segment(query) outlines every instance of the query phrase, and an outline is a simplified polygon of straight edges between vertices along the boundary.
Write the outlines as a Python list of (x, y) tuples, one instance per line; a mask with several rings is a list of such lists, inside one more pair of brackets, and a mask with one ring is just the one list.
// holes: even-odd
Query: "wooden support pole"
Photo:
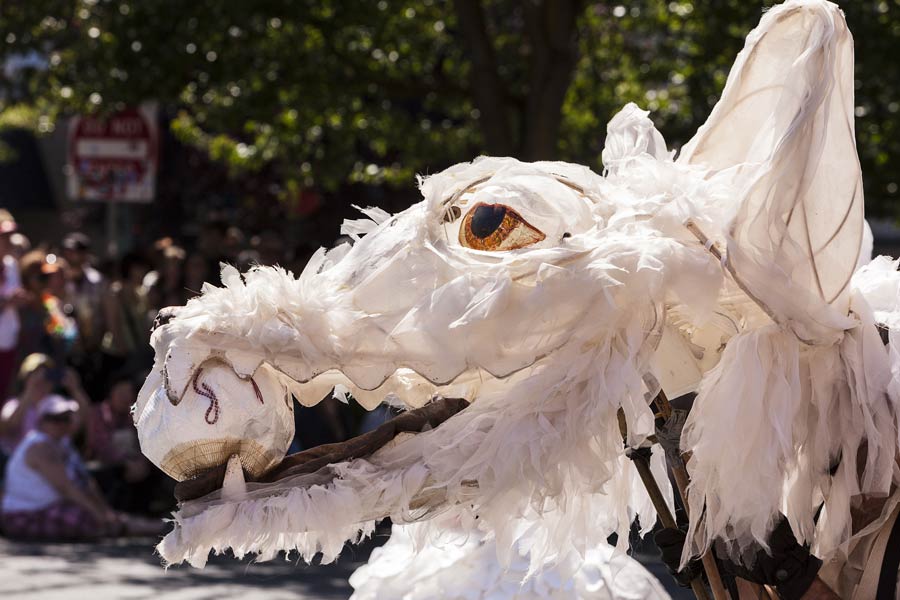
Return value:
[[(687, 490), (689, 483), (689, 478), (683, 458), (679, 452), (669, 454), (669, 465), (686, 513), (689, 517), (689, 510), (687, 494)], [(701, 562), (705, 572), (715, 600), (728, 600), (728, 596), (712, 552), (708, 550), (701, 556)], [(659, 416), (665, 420), (672, 416), (672, 408), (664, 391), (660, 390), (654, 401)]]
[[(678, 525), (650, 469), (649, 456), (649, 448), (645, 448), (646, 452), (642, 452), (627, 448), (628, 456), (632, 461), (653, 504), (659, 519), (664, 527), (677, 529)], [(709, 593), (701, 577), (696, 577), (691, 582), (691, 588), (697, 600), (711, 600)], [(620, 431), (627, 446), (627, 426), (624, 411), (620, 408), (617, 413)]]

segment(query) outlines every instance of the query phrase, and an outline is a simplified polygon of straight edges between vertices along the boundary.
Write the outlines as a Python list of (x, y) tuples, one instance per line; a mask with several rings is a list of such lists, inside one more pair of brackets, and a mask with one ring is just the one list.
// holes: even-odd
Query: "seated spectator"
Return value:
[(69, 439), (75, 429), (75, 417), (79, 409), (78, 403), (58, 396), (50, 396), (43, 399), (37, 407), (38, 420), (36, 429), (29, 432), (12, 456), (6, 467), (6, 481), (0, 511), (0, 522), (5, 533), (12, 538), (32, 541), (47, 540), (81, 540), (121, 534), (154, 535), (162, 531), (162, 522), (132, 517), (112, 510), (100, 494), (96, 484), (90, 477)]
[(91, 407), (87, 420), (87, 434), (86, 457), (90, 460), (96, 460), (106, 464), (125, 464), (135, 457), (141, 457), (137, 436), (130, 412), (131, 405), (136, 401), (136, 387), (131, 378), (126, 376), (116, 376), (111, 381), (106, 396), (102, 402)]
[(111, 505), (115, 508), (132, 512), (145, 512), (161, 483), (159, 479), (162, 474), (141, 454), (136, 429), (133, 423), (130, 410), (136, 400), (137, 392), (134, 381), (127, 376), (119, 375), (111, 380), (107, 394), (102, 402), (91, 407), (87, 420), (85, 457), (93, 474)]
[(79, 406), (88, 407), (89, 400), (82, 387), (77, 373), (73, 369), (60, 370), (48, 355), (36, 353), (27, 356), (20, 367), (18, 376), (20, 391), (17, 397), (9, 399), (0, 411), (0, 454), (11, 455), (17, 446), (36, 425), (38, 420), (37, 409), (41, 402), (51, 396), (55, 388), (60, 385)]

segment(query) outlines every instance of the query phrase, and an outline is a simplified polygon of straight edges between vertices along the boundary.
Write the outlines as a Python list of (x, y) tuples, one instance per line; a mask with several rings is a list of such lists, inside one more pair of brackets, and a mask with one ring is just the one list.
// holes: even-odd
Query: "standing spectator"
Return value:
[(145, 275), (150, 271), (151, 265), (138, 254), (131, 253), (122, 258), (120, 276), (115, 282), (110, 285), (104, 300), (104, 311), (108, 329), (103, 338), (103, 350), (107, 364), (104, 371), (108, 374), (118, 371), (137, 373), (144, 369), (149, 369), (152, 364), (152, 354), (149, 347), (149, 333), (152, 322), (151, 310), (143, 283)]
[(10, 235), (11, 254), (18, 260), (28, 252), (31, 250), (31, 242), (24, 234), (16, 232)]
[(45, 258), (44, 252), (40, 250), (33, 250), (21, 258), (20, 265), (23, 298), (19, 305), (18, 313), (20, 324), (20, 331), (18, 345), (18, 357), (20, 361), (32, 353), (54, 354), (54, 348), (47, 327), (49, 316), (43, 298), (46, 281), (46, 276), (44, 272)]
[(4, 209), (0, 209), (0, 407), (6, 399), (17, 362), (17, 344), (20, 327), (18, 308), (24, 297), (22, 292), (17, 260), (13, 253), (11, 238), (17, 229), (17, 225), (11, 214)]
[(192, 253), (187, 258), (184, 265), (184, 276), (185, 302), (189, 299), (199, 294), (202, 290), (203, 283), (210, 281), (211, 270), (210, 263), (203, 255), (196, 253)]
[(68, 264), (67, 291), (68, 298), (74, 308), (74, 314), (79, 326), (81, 349), (86, 353), (92, 353), (99, 350), (106, 327), (103, 318), (102, 304), (106, 289), (106, 284), (104, 276), (90, 264), (91, 241), (86, 235), (76, 232), (66, 236), (62, 242), (63, 256)]
[(44, 286), (42, 299), (48, 315), (47, 330), (53, 341), (57, 354), (52, 355), (63, 363), (80, 338), (80, 333), (74, 313), (74, 307), (68, 299), (67, 280), (66, 276), (67, 266), (65, 260), (53, 254), (47, 254), (41, 271), (44, 276)]
[(68, 354), (78, 337), (77, 323), (71, 314), (72, 308), (65, 300), (65, 290), (64, 261), (55, 255), (36, 250), (25, 255), (20, 262), (24, 298), (19, 307), (20, 333), (18, 344), (18, 356), (23, 357), (36, 352), (48, 354), (60, 364), (65, 363)]
[(243, 231), (239, 228), (235, 226), (229, 226), (226, 231), (224, 241), (223, 257), (227, 262), (232, 263), (236, 261), (238, 256), (245, 245), (246, 240)]
[(240, 252), (236, 260), (236, 267), (242, 272), (249, 270), (253, 266), (261, 264), (259, 252), (253, 249), (247, 249)]
[(79, 407), (77, 403), (57, 396), (49, 396), (40, 402), (37, 408), (37, 428), (29, 433), (17, 448), (6, 467), (6, 482), (3, 495), (0, 517), (5, 534), (13, 538), (33, 541), (94, 539), (108, 535), (126, 534), (153, 535), (161, 532), (162, 522), (136, 518), (113, 511), (105, 501), (70, 441)]
[(214, 218), (201, 226), (196, 242), (196, 251), (209, 263), (216, 266), (220, 261), (227, 260), (226, 252), (228, 244), (225, 242), (228, 234), (228, 226), (227, 222), (219, 218)]
[(66, 295), (78, 327), (79, 337), (70, 357), (70, 363), (78, 368), (92, 397), (99, 397), (103, 392), (104, 381), (102, 375), (103, 366), (101, 349), (103, 337), (107, 329), (104, 318), (103, 300), (106, 293), (106, 281), (102, 274), (90, 264), (91, 241), (84, 233), (75, 232), (66, 236), (62, 243), (64, 257), (68, 266), (66, 274)]
[(184, 305), (189, 297), (186, 290), (184, 272), (184, 266), (186, 255), (185, 250), (172, 244), (163, 251), (162, 265), (160, 271), (160, 283), (159, 308)]

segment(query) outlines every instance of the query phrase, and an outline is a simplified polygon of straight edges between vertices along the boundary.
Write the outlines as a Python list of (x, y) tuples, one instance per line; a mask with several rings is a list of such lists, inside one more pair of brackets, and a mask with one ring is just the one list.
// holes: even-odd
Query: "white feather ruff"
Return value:
[(669, 600), (668, 596), (659, 581), (635, 560), (605, 544), (589, 549), (584, 555), (573, 553), (566, 555), (557, 566), (545, 570), (533, 577), (526, 577), (530, 565), (527, 549), (520, 547), (516, 559), (504, 567), (497, 561), (495, 543), (493, 539), (449, 519), (440, 518), (442, 532), (439, 538), (425, 545), (420, 544), (419, 524), (393, 527), (390, 539), (385, 545), (374, 550), (367, 564), (357, 569), (349, 579), (355, 591), (350, 600), (376, 600), (388, 598), (399, 600), (567, 600), (573, 598), (588, 600)]

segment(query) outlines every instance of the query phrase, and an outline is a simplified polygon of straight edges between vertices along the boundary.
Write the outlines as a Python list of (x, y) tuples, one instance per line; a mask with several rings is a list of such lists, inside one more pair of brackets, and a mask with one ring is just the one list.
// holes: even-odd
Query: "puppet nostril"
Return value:
[(445, 212), (442, 219), (443, 223), (449, 223), (454, 221), (461, 217), (461, 210), (459, 206), (454, 206), (449, 207)]

